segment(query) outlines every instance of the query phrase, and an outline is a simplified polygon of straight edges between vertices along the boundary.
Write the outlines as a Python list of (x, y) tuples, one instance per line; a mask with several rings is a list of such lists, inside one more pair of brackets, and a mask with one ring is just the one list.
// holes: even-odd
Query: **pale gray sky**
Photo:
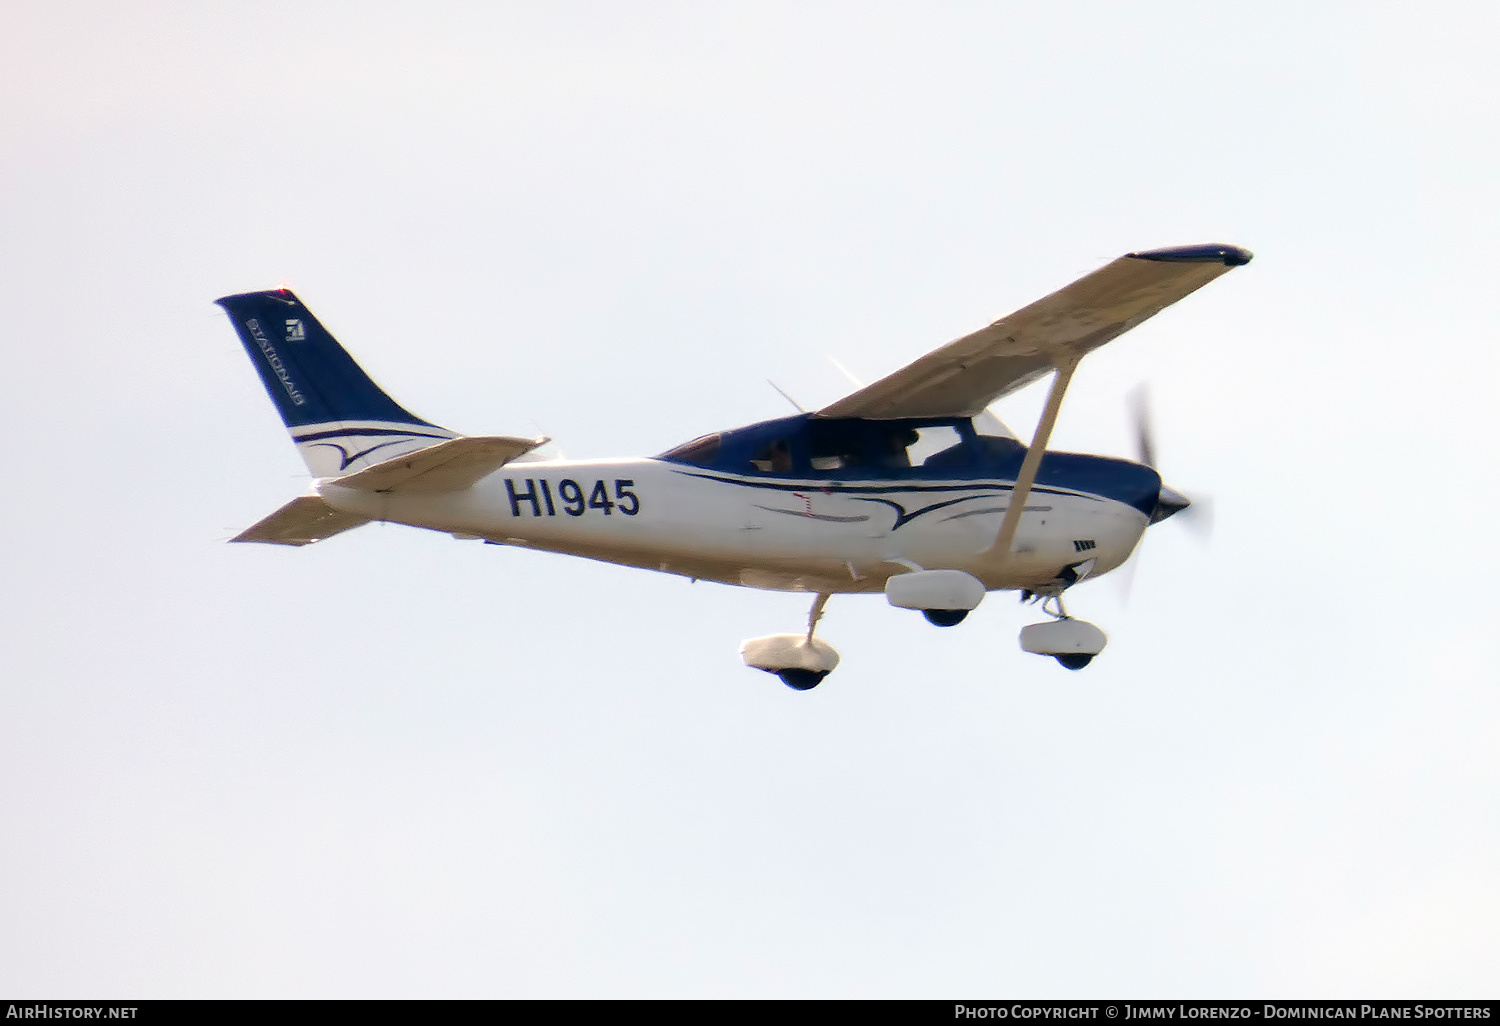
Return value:
[[(1500, 983), (1500, 675), (1493, 669), (1495, 456), (1496, 10), (1492, 4), (331, 4), (0, 3), (0, 408), (12, 464), (0, 640), (0, 992), (44, 996), (1494, 996)], [(1208, 548), (1170, 521), (1152, 530), (1128, 605), (1109, 579), (1080, 588), (1069, 605), (1110, 632), (1109, 651), (1080, 675), (1018, 651), (1015, 632), (1035, 616), (997, 594), (960, 628), (942, 632), (876, 598), (835, 598), (820, 630), (845, 661), (819, 690), (799, 695), (738, 663), (741, 638), (798, 628), (807, 600), (454, 541), (404, 528), (367, 528), (302, 551), (223, 543), (302, 489), (302, 468), (214, 297), (288, 282), (396, 397), (425, 417), (466, 432), (554, 434), (572, 457), (656, 453), (696, 434), (788, 412), (767, 376), (811, 407), (848, 390), (827, 354), (872, 379), (1133, 249), (1205, 241), (1247, 245), (1258, 258), (1085, 362), (1061, 416), (1058, 447), (1126, 453), (1128, 390), (1150, 380), (1168, 481), (1215, 500), (1218, 532)], [(1040, 401), (1031, 394), (1002, 410), (1027, 431)]]

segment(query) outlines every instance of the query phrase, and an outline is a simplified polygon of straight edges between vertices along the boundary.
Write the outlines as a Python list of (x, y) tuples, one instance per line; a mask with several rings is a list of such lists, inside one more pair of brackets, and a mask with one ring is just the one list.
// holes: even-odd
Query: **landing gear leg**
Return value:
[[(780, 670), (777, 674), (784, 684), (791, 688), (801, 691), (809, 690), (818, 685), (831, 670), (816, 670), (798, 667), (791, 667)], [(822, 617), (827, 603), (831, 595), (827, 593), (818, 593), (808, 615), (808, 626), (803, 641), (810, 646), (818, 623)]]
[(1040, 605), (1043, 612), (1057, 620), (1071, 619), (1064, 606), (1062, 591), (1047, 593), (1042, 596)]
[(831, 593), (820, 593), (816, 596), (808, 616), (808, 625), (805, 637), (808, 642), (812, 640), (817, 624), (821, 619), (827, 604), (831, 597)]

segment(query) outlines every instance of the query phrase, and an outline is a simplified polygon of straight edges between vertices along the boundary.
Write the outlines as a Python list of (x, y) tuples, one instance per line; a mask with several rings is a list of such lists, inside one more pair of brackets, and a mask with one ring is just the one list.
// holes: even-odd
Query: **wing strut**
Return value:
[(1069, 355), (1056, 357), (1054, 363), (1056, 369), (1052, 386), (1043, 412), (1011, 493), (1010, 502), (990, 554), (999, 562), (1009, 559), (1017, 530), (1058, 415), (1064, 394), (1079, 361), (1078, 357)]

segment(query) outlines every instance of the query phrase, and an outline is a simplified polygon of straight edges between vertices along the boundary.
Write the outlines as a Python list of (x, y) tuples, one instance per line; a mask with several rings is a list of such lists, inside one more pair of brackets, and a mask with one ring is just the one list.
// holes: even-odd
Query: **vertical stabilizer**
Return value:
[(406, 411), (377, 386), (292, 292), (286, 289), (227, 296), (216, 301), (227, 313), (313, 477), (340, 477), (459, 436), (454, 432), (426, 422)]

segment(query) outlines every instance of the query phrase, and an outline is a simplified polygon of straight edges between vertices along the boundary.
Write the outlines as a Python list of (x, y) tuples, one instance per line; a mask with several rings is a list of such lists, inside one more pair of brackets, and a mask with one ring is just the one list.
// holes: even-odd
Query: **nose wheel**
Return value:
[[(1103, 631), (1090, 623), (1071, 617), (1064, 607), (1060, 591), (1044, 595), (1040, 608), (1054, 620), (1024, 627), (1019, 635), (1022, 650), (1035, 654), (1050, 656), (1067, 669), (1077, 671), (1087, 666), (1106, 647), (1107, 638)], [(1031, 597), (1028, 592), (1023, 598)]]

